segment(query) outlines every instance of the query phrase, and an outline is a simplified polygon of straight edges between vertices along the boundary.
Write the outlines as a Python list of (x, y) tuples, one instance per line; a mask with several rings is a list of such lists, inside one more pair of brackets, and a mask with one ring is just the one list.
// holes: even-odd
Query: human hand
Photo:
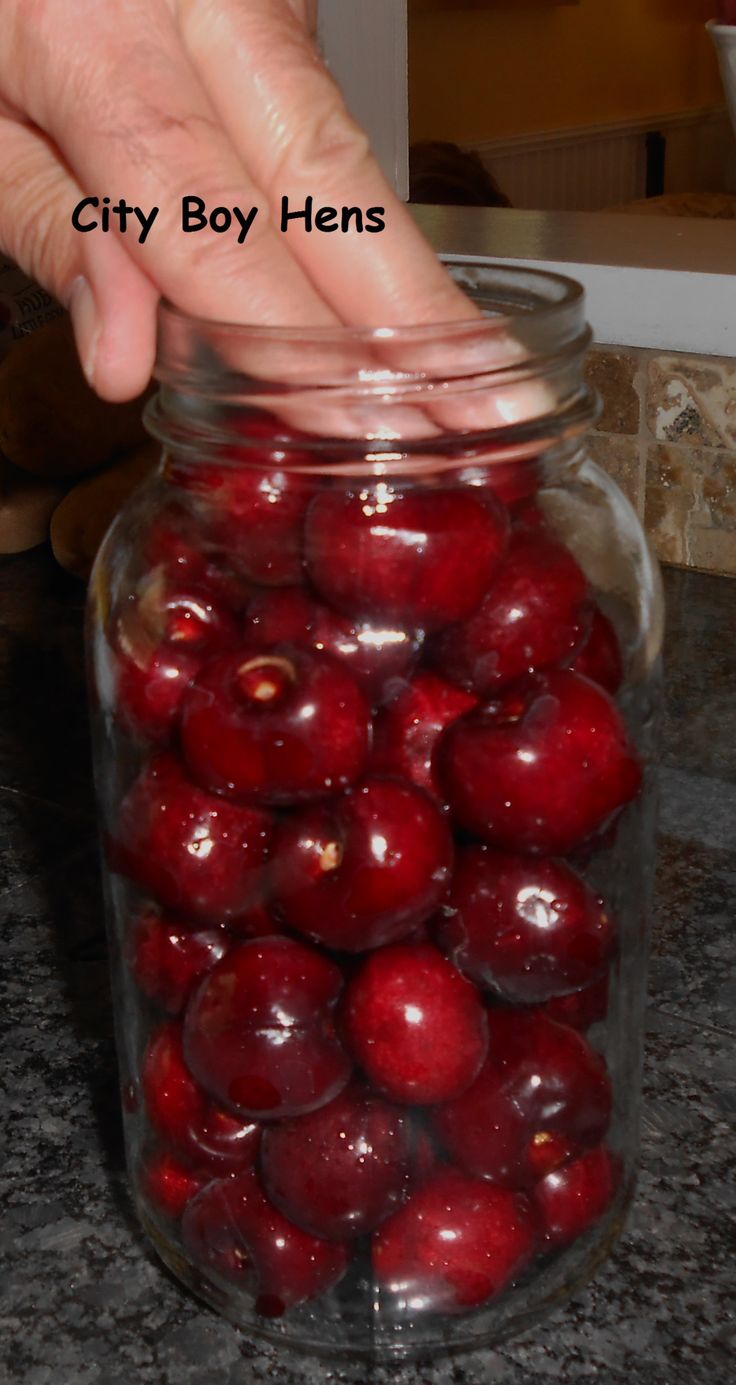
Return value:
[[(161, 294), (190, 314), (261, 325), (304, 326), (406, 324), (454, 320), (472, 315), (466, 298), (452, 283), (390, 187), (316, 51), (312, 37), (316, 6), (312, 0), (73, 0), (0, 0), (4, 39), (0, 63), (0, 246), (71, 309), (80, 358), (97, 392), (111, 401), (132, 398), (146, 386), (154, 363), (156, 305)], [(301, 222), (279, 232), (282, 195), (299, 208), (311, 194), (317, 206), (385, 207), (386, 229), (379, 235), (305, 233)], [(88, 194), (159, 209), (155, 231), (140, 244), (137, 234), (78, 233), (71, 228), (72, 209)], [(182, 234), (181, 201), (190, 194), (203, 198), (207, 207), (259, 208), (245, 243), (206, 228), (194, 236)]]

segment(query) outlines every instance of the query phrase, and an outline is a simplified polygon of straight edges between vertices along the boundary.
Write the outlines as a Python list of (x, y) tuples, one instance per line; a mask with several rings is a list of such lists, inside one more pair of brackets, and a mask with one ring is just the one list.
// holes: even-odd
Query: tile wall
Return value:
[(588, 377), (602, 398), (602, 413), (590, 442), (595, 460), (617, 480), (642, 518), (661, 559), (668, 563), (736, 576), (736, 360), (612, 347), (594, 347), (589, 359)]

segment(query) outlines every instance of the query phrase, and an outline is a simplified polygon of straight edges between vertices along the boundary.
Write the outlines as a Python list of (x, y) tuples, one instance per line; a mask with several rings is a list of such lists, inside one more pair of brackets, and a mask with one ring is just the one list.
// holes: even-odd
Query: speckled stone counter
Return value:
[(82, 591), (39, 550), (0, 567), (0, 924), (3, 930), (0, 1035), (5, 1086), (0, 1241), (0, 1381), (36, 1385), (318, 1385), (389, 1385), (676, 1385), (725, 1385), (736, 1377), (733, 1240), (736, 1086), (736, 981), (733, 901), (736, 879), (736, 580), (669, 572), (668, 692), (659, 887), (649, 1010), (643, 1169), (629, 1228), (613, 1258), (590, 1286), (535, 1333), (499, 1349), (416, 1369), (332, 1371), (316, 1361), (283, 1359), (253, 1344), (182, 1293), (147, 1251), (126, 1195), (89, 772), (81, 654)]

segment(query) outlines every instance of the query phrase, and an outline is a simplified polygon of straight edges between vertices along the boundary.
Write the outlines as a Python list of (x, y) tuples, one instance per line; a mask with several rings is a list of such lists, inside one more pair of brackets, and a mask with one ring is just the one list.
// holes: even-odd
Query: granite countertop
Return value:
[(0, 919), (4, 973), (0, 1021), (5, 1083), (4, 1216), (1, 1229), (0, 1381), (36, 1385), (284, 1385), (352, 1382), (407, 1385), (676, 1385), (724, 1385), (736, 1376), (733, 1247), (729, 1226), (735, 1203), (733, 1118), (736, 1107), (736, 987), (732, 922), (736, 869), (736, 581), (669, 571), (668, 702), (663, 776), (663, 816), (648, 1032), (643, 1169), (629, 1228), (613, 1257), (590, 1286), (533, 1333), (509, 1345), (424, 1368), (332, 1370), (313, 1361), (290, 1362), (248, 1340), (182, 1292), (148, 1252), (126, 1194), (84, 709), (81, 651), (82, 588), (59, 572), (44, 549), (0, 566)]

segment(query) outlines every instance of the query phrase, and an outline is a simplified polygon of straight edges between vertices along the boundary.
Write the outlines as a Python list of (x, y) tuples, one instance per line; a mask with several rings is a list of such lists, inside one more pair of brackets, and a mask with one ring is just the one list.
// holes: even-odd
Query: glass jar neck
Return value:
[(532, 271), (458, 262), (449, 268), (469, 296), (469, 317), (458, 322), (413, 328), (337, 329), (273, 329), (195, 321), (165, 304), (161, 311), (157, 373), (161, 388), (147, 410), (147, 426), (183, 468), (212, 457), (234, 466), (264, 466), (264, 453), (287, 469), (361, 476), (410, 475), (538, 457), (580, 436), (595, 418), (596, 398), (584, 379), (583, 360), (590, 340), (581, 288), (569, 280)]

